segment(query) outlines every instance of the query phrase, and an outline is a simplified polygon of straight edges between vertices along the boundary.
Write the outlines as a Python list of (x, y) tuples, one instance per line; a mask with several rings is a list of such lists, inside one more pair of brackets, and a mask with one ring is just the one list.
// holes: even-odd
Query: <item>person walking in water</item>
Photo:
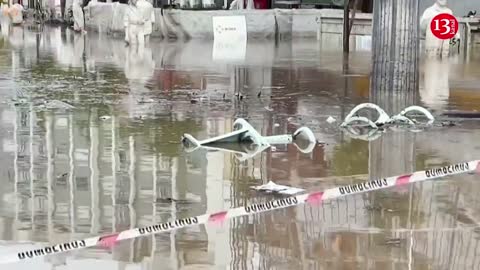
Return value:
[(86, 33), (86, 31), (84, 29), (84, 15), (82, 6), (80, 0), (73, 0), (72, 8), (74, 23), (74, 31), (80, 32), (82, 33)]
[(149, 41), (149, 39), (152, 32), (153, 24), (155, 22), (155, 18), (154, 9), (152, 4), (146, 0), (137, 0), (136, 5), (143, 19), (144, 25), (143, 29), (144, 33), (145, 41), (147, 44)]
[(13, 25), (21, 25), (23, 22), (23, 10), (24, 10), (23, 6), (18, 3), (18, 0), (15, 0), (14, 3), (9, 9), (8, 13), (10, 18)]
[[(430, 25), (434, 17), (440, 14), (446, 13), (447, 14), (453, 15), (452, 10), (447, 7), (447, 0), (436, 0), (434, 4), (425, 10), (421, 17), (420, 22), (420, 28), (421, 32), (425, 37), (425, 51), (428, 57), (448, 57), (450, 49), (450, 40), (441, 40), (434, 36), (430, 28)], [(459, 33), (457, 33), (454, 39), (460, 39)]]
[(143, 17), (140, 11), (137, 6), (137, 0), (130, 0), (130, 3), (127, 8), (124, 19), (125, 35), (125, 40), (128, 45), (133, 44), (137, 44), (143, 46), (145, 41), (144, 30), (144, 22)]

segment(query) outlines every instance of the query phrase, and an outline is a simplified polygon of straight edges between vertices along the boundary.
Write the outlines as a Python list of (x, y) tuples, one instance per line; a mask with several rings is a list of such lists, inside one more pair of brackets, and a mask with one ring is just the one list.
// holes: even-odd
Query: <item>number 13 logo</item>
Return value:
[(457, 34), (458, 30), (458, 22), (456, 18), (452, 15), (447, 13), (443, 13), (436, 16), (432, 19), (430, 27), (431, 30), (433, 35), (438, 38), (444, 40), (451, 39)]

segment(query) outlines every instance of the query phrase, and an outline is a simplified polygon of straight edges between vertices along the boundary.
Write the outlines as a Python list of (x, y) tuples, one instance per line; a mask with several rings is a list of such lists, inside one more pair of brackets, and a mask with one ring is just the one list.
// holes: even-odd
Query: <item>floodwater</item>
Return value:
[[(342, 55), (338, 50), (341, 40), (334, 36), (323, 40), (274, 43), (248, 43), (246, 50), (231, 54), (222, 46), (208, 42), (156, 43), (142, 50), (125, 47), (122, 40), (91, 33), (82, 37), (59, 27), (5, 29), (3, 25), (0, 43), (0, 134), (1, 181), (0, 196), (0, 252), (4, 253), (49, 243), (58, 243), (216, 211), (272, 199), (266, 195), (253, 192), (250, 187), (272, 180), (312, 191), (364, 181), (370, 178), (393, 176), (430, 167), (478, 159), (480, 155), (478, 120), (454, 119), (456, 126), (435, 127), (422, 132), (390, 131), (373, 141), (354, 139), (325, 121), (329, 115), (340, 121), (355, 105), (369, 100), (369, 74), (371, 58), (366, 40), (358, 41), (351, 56), (348, 76), (342, 75)], [(326, 202), (320, 206), (298, 206), (235, 219), (215, 227), (201, 225), (122, 242), (112, 249), (91, 248), (9, 265), (9, 269), (362, 269), (480, 269), (480, 220), (478, 175), (458, 175), (402, 188), (377, 191)], [(447, 110), (480, 111), (480, 59), (474, 51), (467, 61), (458, 56), (447, 62), (422, 61), (420, 89), (417, 103), (432, 110), (436, 116)], [(323, 145), (317, 145), (311, 154), (301, 154), (294, 145), (278, 146), (245, 161), (240, 161), (231, 153), (200, 150), (186, 154), (179, 141), (185, 132), (202, 139), (231, 131), (233, 120), (243, 116), (264, 135), (291, 133), (303, 125), (310, 127)], [(63, 103), (46, 100), (64, 101), (76, 108), (62, 108)], [(234, 94), (245, 96), (240, 101)]]

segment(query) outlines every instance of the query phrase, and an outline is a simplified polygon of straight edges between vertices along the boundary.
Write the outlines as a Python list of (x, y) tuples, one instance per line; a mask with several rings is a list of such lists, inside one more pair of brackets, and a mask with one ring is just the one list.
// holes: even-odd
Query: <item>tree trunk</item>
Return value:
[(60, 0), (61, 6), (61, 15), (62, 19), (66, 19), (65, 12), (66, 4), (66, 0)]
[(349, 53), (349, 40), (350, 34), (348, 30), (349, 30), (349, 8), (350, 0), (346, 0), (348, 1), (345, 1), (344, 10), (343, 29), (343, 52), (345, 53)]
[[(391, 116), (398, 113), (406, 107), (415, 104), (419, 83), (419, 7), (419, 0), (374, 0), (373, 42), (372, 55), (373, 60), (370, 95), (370, 101), (380, 106)], [(380, 138), (370, 143), (370, 176), (374, 178), (379, 177), (392, 176), (415, 171), (415, 134), (410, 132), (396, 132), (390, 130)]]
[(416, 92), (418, 88), (419, 36), (419, 0), (374, 0), (373, 33), (373, 44), (372, 48), (373, 60), (372, 78), (371, 91), (375, 92), (384, 91), (391, 92), (400, 91), (404, 92), (412, 91)]

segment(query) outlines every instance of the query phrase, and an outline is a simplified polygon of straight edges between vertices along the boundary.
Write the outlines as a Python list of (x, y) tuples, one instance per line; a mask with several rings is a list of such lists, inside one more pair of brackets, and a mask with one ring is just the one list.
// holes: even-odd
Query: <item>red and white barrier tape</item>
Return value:
[(38, 249), (28, 250), (0, 257), (0, 264), (24, 261), (43, 256), (91, 247), (98, 246), (112, 247), (118, 241), (170, 231), (182, 228), (209, 223), (222, 223), (231, 218), (269, 211), (306, 203), (313, 204), (317, 204), (325, 200), (333, 199), (349, 195), (358, 194), (371, 191), (418, 182), (430, 180), (447, 176), (476, 171), (480, 174), (480, 160), (473, 161), (422, 171), (415, 172), (410, 174), (368, 181), (361, 183), (328, 189), (322, 192), (317, 192), (289, 197), (258, 204), (254, 204), (242, 207), (235, 208), (211, 214), (207, 213), (199, 216), (191, 217), (145, 227), (126, 230), (119, 233), (103, 236), (97, 236), (81, 240), (74, 241), (59, 244)]

